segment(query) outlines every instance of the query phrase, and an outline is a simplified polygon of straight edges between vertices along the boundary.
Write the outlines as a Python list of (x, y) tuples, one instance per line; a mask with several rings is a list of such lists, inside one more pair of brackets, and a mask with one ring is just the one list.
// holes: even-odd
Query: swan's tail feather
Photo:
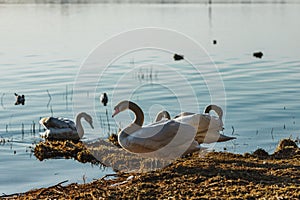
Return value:
[(236, 137), (224, 136), (226, 135), (220, 134), (220, 137), (219, 137), (217, 142), (223, 142), (228, 141), (234, 139), (236, 139)]

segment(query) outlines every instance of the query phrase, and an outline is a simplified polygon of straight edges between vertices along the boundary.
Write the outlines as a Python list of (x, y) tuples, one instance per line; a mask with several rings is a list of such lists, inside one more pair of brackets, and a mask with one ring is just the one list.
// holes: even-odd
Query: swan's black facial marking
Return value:
[(114, 107), (114, 112), (112, 116), (113, 117), (119, 113), (124, 111), (128, 109), (129, 107), (129, 101), (125, 100), (126, 101), (123, 101), (118, 104)]
[(114, 114), (113, 112), (112, 117), (116, 116), (120, 111), (117, 106), (116, 108), (115, 106), (114, 110)]

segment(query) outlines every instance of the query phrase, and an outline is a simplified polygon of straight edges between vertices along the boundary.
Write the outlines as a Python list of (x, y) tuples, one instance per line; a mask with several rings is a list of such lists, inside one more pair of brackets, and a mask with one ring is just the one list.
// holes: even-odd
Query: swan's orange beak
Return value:
[(114, 117), (116, 115), (120, 112), (118, 108), (115, 108), (114, 110), (114, 114), (113, 112), (112, 117)]

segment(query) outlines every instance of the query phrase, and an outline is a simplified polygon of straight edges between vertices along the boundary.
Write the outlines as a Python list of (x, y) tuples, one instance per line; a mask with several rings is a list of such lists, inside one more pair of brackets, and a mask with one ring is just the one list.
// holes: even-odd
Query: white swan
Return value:
[(47, 129), (44, 133), (40, 133), (41, 137), (43, 137), (50, 140), (78, 140), (82, 138), (84, 134), (84, 130), (81, 121), (82, 118), (86, 120), (90, 125), (93, 129), (93, 122), (92, 117), (88, 114), (84, 112), (82, 112), (77, 114), (76, 119), (76, 124), (72, 121), (69, 119), (63, 118), (49, 117), (43, 118), (38, 122), (46, 129)]
[[(183, 112), (176, 116), (175, 116), (174, 120), (175, 120), (182, 123), (186, 123), (194, 127), (197, 131), (195, 139), (199, 144), (205, 143), (222, 142), (234, 139), (237, 139), (234, 137), (229, 137), (219, 133), (224, 129), (223, 127), (223, 123), (222, 119), (223, 113), (222, 109), (219, 106), (215, 105), (210, 105), (205, 108), (205, 110), (203, 114), (199, 114), (187, 112)], [(219, 115), (217, 116), (219, 117), (210, 115), (209, 113), (212, 109), (213, 110)]]
[[(196, 135), (196, 139), (200, 145), (202, 143), (223, 142), (226, 141), (233, 139), (237, 139), (234, 137), (229, 137), (219, 133), (219, 131), (223, 130), (223, 125), (222, 118), (223, 112), (221, 108), (215, 105), (210, 105), (205, 108), (204, 114), (198, 114), (187, 112), (183, 112), (176, 116), (175, 116), (174, 120), (181, 121), (179, 122), (187, 123), (193, 126), (198, 130)], [(169, 115), (168, 111), (163, 110), (158, 113), (155, 120), (156, 122), (164, 119), (170, 119), (170, 115)], [(220, 117), (217, 117), (209, 115), (210, 110), (214, 110), (219, 116)]]
[(114, 109), (113, 117), (119, 113), (128, 109), (134, 112), (135, 116), (134, 121), (125, 128), (118, 133), (118, 141), (122, 148), (129, 152), (138, 154), (144, 157), (149, 157), (167, 159), (174, 159), (186, 154), (196, 151), (200, 149), (199, 145), (194, 139), (196, 131), (192, 126), (178, 122), (179, 121), (170, 120), (159, 122), (153, 123), (146, 126), (142, 127), (144, 120), (144, 116), (143, 112), (140, 107), (136, 104), (130, 101), (125, 100), (117, 104)]

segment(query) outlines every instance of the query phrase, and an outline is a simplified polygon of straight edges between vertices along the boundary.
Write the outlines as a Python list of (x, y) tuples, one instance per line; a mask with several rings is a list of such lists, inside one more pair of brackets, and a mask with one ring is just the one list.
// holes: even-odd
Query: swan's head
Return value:
[(93, 122), (93, 119), (92, 118), (89, 114), (85, 113), (84, 113), (83, 117), (90, 125), (94, 130)]
[(164, 110), (162, 111), (161, 111), (156, 115), (155, 122), (157, 122), (163, 119), (163, 118), (167, 119), (171, 119), (170, 114), (169, 115), (168, 111)]
[(125, 100), (126, 101), (122, 101), (117, 104), (114, 108), (114, 114), (113, 112), (112, 117), (116, 116), (117, 114), (124, 111), (129, 108), (129, 101)]
[(207, 113), (208, 113), (212, 110), (214, 110), (218, 115), (221, 120), (222, 120), (223, 115), (223, 111), (222, 108), (216, 105), (210, 105), (206, 107), (204, 112)]

